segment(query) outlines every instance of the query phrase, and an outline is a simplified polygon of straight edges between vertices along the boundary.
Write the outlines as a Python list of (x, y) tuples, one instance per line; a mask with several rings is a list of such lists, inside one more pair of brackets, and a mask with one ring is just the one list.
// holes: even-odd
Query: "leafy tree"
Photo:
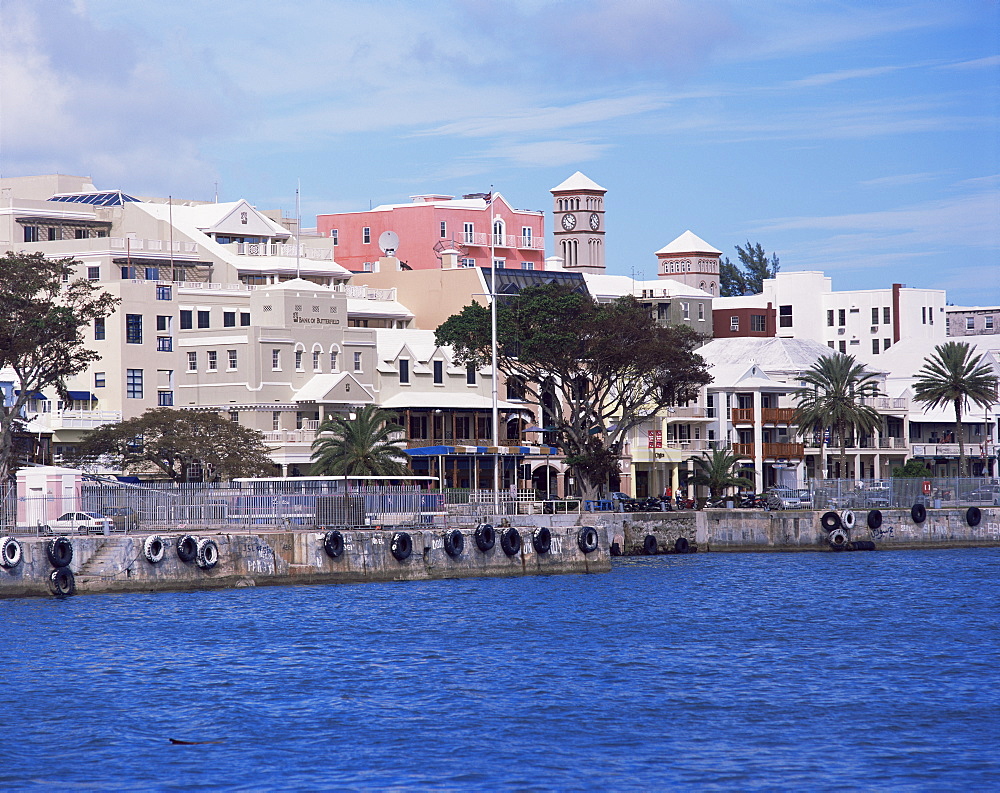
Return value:
[(779, 270), (779, 260), (777, 255), (773, 253), (769, 259), (760, 243), (753, 245), (748, 241), (745, 249), (737, 244), (736, 249), (740, 264), (734, 264), (727, 257), (720, 262), (720, 296), (735, 296), (759, 294), (763, 291), (763, 281), (768, 278), (773, 278)]
[(273, 473), (274, 465), (261, 433), (232, 421), (215, 412), (182, 410), (170, 408), (151, 408), (138, 417), (117, 423), (103, 425), (94, 430), (77, 449), (74, 456), (77, 463), (86, 466), (100, 462), (113, 461), (125, 470), (138, 473), (157, 468), (173, 481), (187, 482), (199, 479), (193, 476), (200, 468), (202, 481), (221, 481), (243, 476), (259, 476)]
[(895, 478), (917, 478), (924, 479), (932, 476), (932, 472), (923, 461), (915, 459), (908, 459), (902, 467), (893, 468), (891, 476)]
[(825, 431), (830, 430), (840, 441), (840, 476), (846, 476), (846, 448), (848, 433), (869, 434), (881, 425), (881, 417), (875, 409), (860, 402), (861, 398), (877, 396), (878, 392), (877, 374), (869, 371), (851, 355), (837, 353), (819, 358), (801, 378), (806, 385), (793, 393), (799, 402), (793, 420), (803, 434), (809, 430), (819, 430), (825, 434), (821, 442), (821, 478), (825, 474), (827, 445)]
[(9, 368), (15, 373), (20, 390), (7, 405), (0, 405), (0, 481), (5, 481), (14, 468), (13, 440), (27, 401), (37, 391), (52, 387), (66, 399), (66, 379), (85, 371), (91, 362), (99, 359), (98, 353), (85, 347), (83, 332), (94, 320), (111, 314), (120, 301), (85, 279), (68, 280), (79, 263), (71, 258), (52, 260), (39, 253), (8, 253), (0, 258), (0, 369)]
[(952, 404), (955, 414), (955, 432), (959, 446), (959, 477), (968, 476), (964, 443), (963, 410), (971, 403), (984, 409), (997, 400), (997, 378), (981, 355), (974, 355), (968, 342), (952, 342), (937, 345), (917, 374), (919, 378), (914, 384), (914, 399), (934, 407)]
[(745, 487), (752, 490), (756, 487), (753, 480), (739, 475), (738, 468), (740, 461), (748, 458), (733, 454), (727, 449), (714, 449), (710, 452), (705, 452), (703, 457), (692, 457), (697, 471), (687, 480), (693, 484), (708, 486), (710, 493), (710, 500), (714, 502), (722, 496), (729, 487)]
[(391, 434), (405, 429), (393, 421), (392, 414), (374, 405), (369, 405), (358, 410), (354, 419), (338, 415), (329, 416), (319, 427), (317, 436), (312, 445), (312, 473), (319, 474), (364, 476), (368, 475), (381, 476), (405, 475), (409, 473), (407, 465), (408, 457), (398, 443), (390, 438)]
[[(682, 404), (696, 398), (699, 387), (711, 381), (703, 359), (694, 352), (701, 337), (688, 326), (660, 326), (631, 295), (603, 305), (557, 284), (529, 288), (497, 305), (498, 368), (506, 377), (516, 376), (524, 385), (525, 400), (542, 406), (542, 421), (553, 429), (584, 493), (592, 494), (604, 486), (618, 471), (623, 444), (632, 428), (669, 405)], [(458, 362), (482, 366), (491, 363), (490, 309), (474, 303), (446, 320), (436, 331), (436, 344), (452, 346)]]

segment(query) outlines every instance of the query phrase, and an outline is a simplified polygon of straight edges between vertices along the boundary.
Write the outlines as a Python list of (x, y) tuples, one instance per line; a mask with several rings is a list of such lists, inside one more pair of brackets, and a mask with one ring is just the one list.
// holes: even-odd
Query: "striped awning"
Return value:
[(533, 455), (555, 455), (559, 453), (555, 447), (547, 446), (454, 446), (436, 445), (432, 446), (412, 448), (403, 450), (410, 456), (474, 455), (516, 455), (520, 456)]

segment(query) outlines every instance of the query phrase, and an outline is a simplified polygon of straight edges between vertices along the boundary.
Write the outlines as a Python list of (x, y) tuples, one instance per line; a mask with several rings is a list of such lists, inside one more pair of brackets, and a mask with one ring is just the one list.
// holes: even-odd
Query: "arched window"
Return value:
[(335, 344), (330, 347), (329, 353), (330, 359), (330, 371), (335, 372), (339, 371), (339, 347)]
[(505, 227), (503, 219), (496, 218), (493, 223), (493, 245), (504, 245)]

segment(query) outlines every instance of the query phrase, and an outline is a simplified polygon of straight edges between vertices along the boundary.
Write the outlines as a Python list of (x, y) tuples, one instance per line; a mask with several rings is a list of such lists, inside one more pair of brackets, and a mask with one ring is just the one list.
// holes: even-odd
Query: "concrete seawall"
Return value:
[[(164, 541), (162, 559), (153, 564), (144, 553), (145, 535), (109, 536), (68, 536), (73, 558), (66, 567), (71, 573), (75, 593), (141, 592), (276, 585), (409, 580), (607, 572), (610, 568), (609, 545), (599, 534), (596, 549), (584, 554), (579, 539), (580, 527), (552, 528), (550, 550), (540, 553), (532, 545), (532, 527), (518, 527), (522, 547), (510, 556), (502, 548), (500, 527), (496, 528), (495, 546), (484, 552), (478, 548), (472, 529), (461, 529), (465, 548), (454, 558), (445, 551), (445, 531), (407, 530), (413, 546), (408, 558), (398, 559), (391, 553), (394, 531), (342, 530), (343, 547), (336, 559), (324, 549), (324, 531), (264, 532), (250, 534), (190, 533), (198, 540), (213, 540), (218, 553), (217, 562), (209, 568), (199, 565), (199, 558), (183, 562), (177, 551), (177, 540), (182, 534), (159, 534)], [(48, 550), (51, 538), (18, 538), (21, 557), (15, 566), (0, 567), (0, 598), (53, 595), (54, 564)]]

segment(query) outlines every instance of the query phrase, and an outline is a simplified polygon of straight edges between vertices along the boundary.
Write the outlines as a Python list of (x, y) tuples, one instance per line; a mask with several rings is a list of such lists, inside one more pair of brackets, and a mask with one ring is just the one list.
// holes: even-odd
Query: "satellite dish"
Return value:
[(393, 254), (398, 249), (399, 241), (398, 235), (392, 231), (386, 231), (381, 233), (378, 240), (378, 244), (384, 255), (389, 256)]

